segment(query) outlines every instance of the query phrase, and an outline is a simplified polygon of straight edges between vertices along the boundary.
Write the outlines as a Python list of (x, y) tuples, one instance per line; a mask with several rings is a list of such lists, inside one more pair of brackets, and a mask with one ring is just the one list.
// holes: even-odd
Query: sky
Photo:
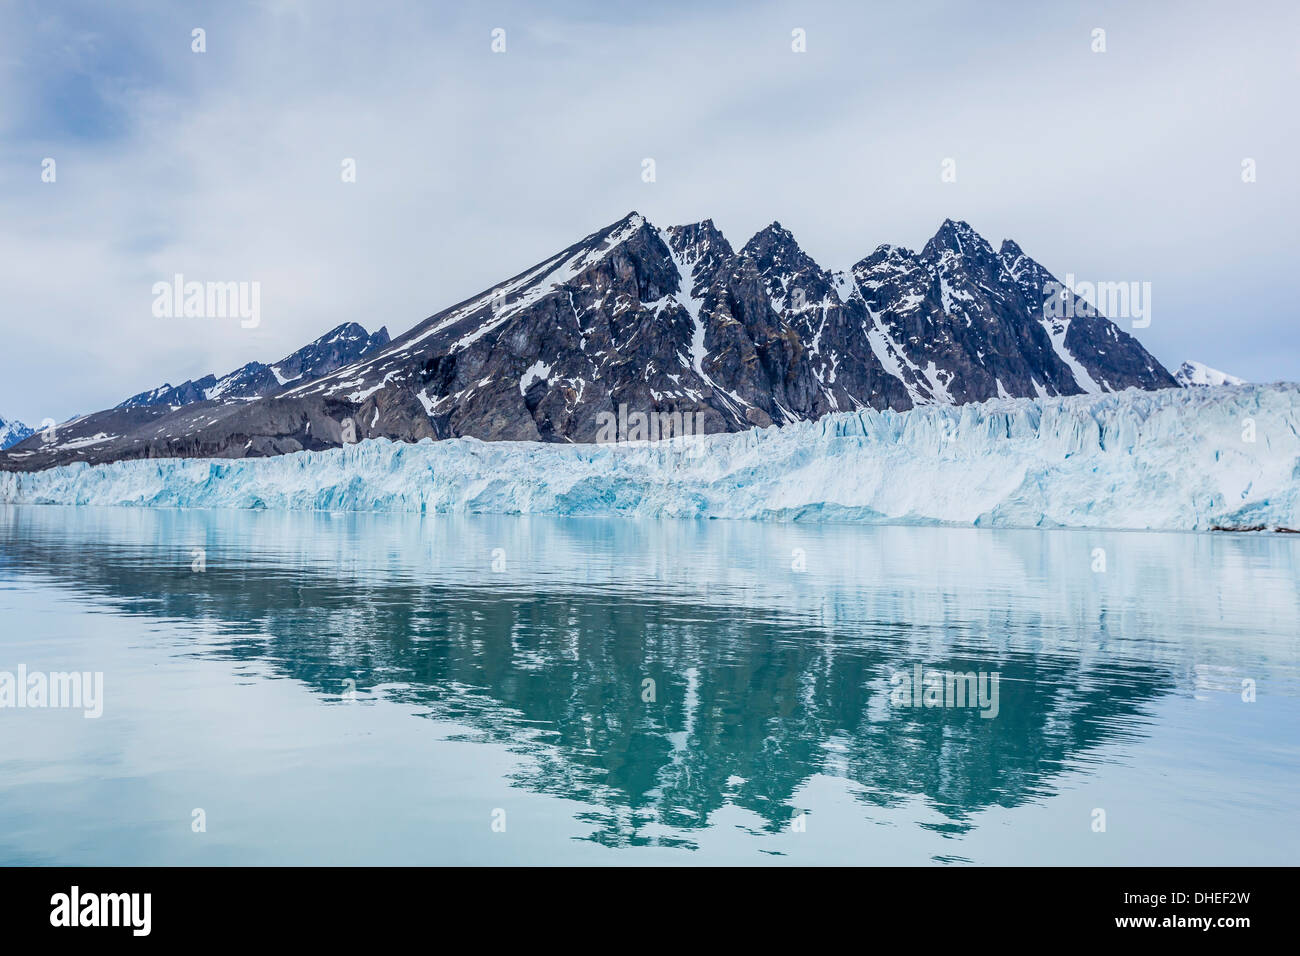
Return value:
[[(1151, 326), (1133, 332), (1170, 369), (1189, 357), (1253, 381), (1300, 380), (1300, 311), (1288, 285), (1300, 260), (1297, 175), (1300, 3), (1094, 2), (586, 3), (266, 2), (0, 2), (0, 417), (35, 423), (108, 407), (143, 389), (280, 358), (345, 320), (396, 333), (516, 273), (635, 209), (659, 227), (711, 218), (737, 247), (769, 222), (780, 221), (824, 268), (847, 268), (884, 242), (919, 248), (946, 217), (965, 220), (995, 245), (1009, 237), (1060, 278), (1151, 283)], [(187, 280), (260, 282), (261, 321), (155, 317), (153, 285), (180, 272)], [(492, 51), (496, 29), (504, 30), (505, 52)], [(355, 161), (355, 183), (341, 175), (346, 159)], [(204, 30), (205, 52), (194, 51), (194, 29)], [(1243, 161), (1253, 160), (1254, 182), (1243, 181)]]

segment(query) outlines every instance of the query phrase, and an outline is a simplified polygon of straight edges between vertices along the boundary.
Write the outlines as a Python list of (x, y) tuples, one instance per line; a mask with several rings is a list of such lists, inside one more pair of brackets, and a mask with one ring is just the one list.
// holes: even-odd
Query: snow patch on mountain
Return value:
[(1212, 387), (1227, 385), (1241, 385), (1246, 384), (1244, 380), (1210, 367), (1199, 362), (1189, 360), (1184, 362), (1175, 373), (1174, 378), (1182, 387), (1191, 387), (1195, 386)]
[(669, 251), (669, 255), (678, 273), (678, 289), (670, 296), (686, 310), (692, 322), (691, 353), (690, 357), (691, 365), (696, 374), (710, 384), (714, 384), (703, 369), (702, 364), (706, 355), (705, 344), (705, 328), (700, 317), (700, 311), (704, 300), (693, 295), (696, 283), (695, 270), (698, 260), (693, 258), (689, 261), (675, 249), (671, 236), (667, 230), (658, 230), (661, 240)]
[(545, 362), (538, 360), (531, 365), (521, 376), (519, 387), (520, 395), (525, 395), (533, 383), (537, 381), (546, 381), (551, 373), (551, 367)]
[(1070, 318), (1051, 316), (1045, 316), (1041, 321), (1049, 336), (1053, 350), (1070, 371), (1079, 388), (1085, 393), (1098, 394), (1109, 390), (1096, 382), (1083, 365), (1066, 347), (1065, 341), (1069, 332)]
[(1205, 530), (1218, 526), (1300, 527), (1300, 385), (1142, 391), (1034, 399), (1004, 399), (956, 407), (929, 405), (902, 412), (863, 409), (785, 426), (651, 443), (569, 445), (460, 439), (412, 444), (375, 439), (337, 449), (246, 460), (153, 459), (94, 466), (75, 464), (35, 473), (0, 474), (0, 502), (20, 503), (578, 515), (921, 523), (1013, 527), (1085, 527)]

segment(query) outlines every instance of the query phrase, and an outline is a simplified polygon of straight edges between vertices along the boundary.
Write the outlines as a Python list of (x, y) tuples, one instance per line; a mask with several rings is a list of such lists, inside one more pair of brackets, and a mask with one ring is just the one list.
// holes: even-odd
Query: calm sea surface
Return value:
[[(1298, 537), (789, 525), (733, 522), (297, 514), (0, 506), (0, 674), (102, 673), (102, 716), (88, 720), (81, 709), (0, 706), (0, 864), (848, 863), (853, 864), (1293, 864), (1300, 849), (1300, 541)], [(997, 716), (973, 707), (900, 706), (895, 675), (937, 671), (998, 675)]]

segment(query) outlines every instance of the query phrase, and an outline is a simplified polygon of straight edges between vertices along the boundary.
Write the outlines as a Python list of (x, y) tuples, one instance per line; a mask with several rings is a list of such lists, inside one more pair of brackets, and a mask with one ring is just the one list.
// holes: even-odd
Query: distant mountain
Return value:
[(1010, 240), (996, 251), (966, 223), (947, 220), (919, 252), (884, 244), (847, 271), (827, 271), (803, 251), (788, 230), (773, 222), (736, 251), (711, 221), (659, 229), (633, 212), (509, 280), (430, 317), (395, 339), (325, 373), (316, 365), (294, 380), (287, 360), (270, 368), (253, 364), (221, 380), (190, 382), (133, 397), (120, 408), (79, 419), (67, 446), (31, 444), (0, 459), (0, 467), (32, 470), (63, 462), (163, 456), (249, 457), (336, 446), (345, 440), (382, 436), (397, 440), (470, 436), (486, 440), (594, 441), (610, 415), (684, 413), (709, 433), (809, 420), (836, 411), (974, 402), (1003, 396), (1028, 397), (1176, 387), (1175, 379), (1131, 336), (1100, 315), (1078, 308), (1057, 319), (1044, 307), (1055, 278)]
[(257, 398), (276, 393), (296, 382), (303, 382), (318, 377), (356, 360), (389, 342), (388, 330), (382, 327), (372, 335), (354, 321), (339, 326), (273, 365), (251, 362), (220, 378), (211, 374), (197, 380), (188, 380), (177, 387), (166, 384), (131, 397), (115, 407), (124, 409), (160, 405), (177, 407), (205, 400), (232, 400)]
[(0, 451), (17, 444), (33, 434), (34, 430), (19, 421), (0, 418)]
[(1174, 377), (1180, 386), (1187, 387), (1203, 387), (1246, 384), (1244, 380), (1212, 368), (1201, 363), (1189, 360), (1184, 362), (1175, 373)]

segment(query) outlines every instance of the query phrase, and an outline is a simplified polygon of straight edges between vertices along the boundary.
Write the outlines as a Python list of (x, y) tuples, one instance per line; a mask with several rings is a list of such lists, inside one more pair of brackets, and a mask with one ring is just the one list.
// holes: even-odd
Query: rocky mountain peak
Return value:
[(792, 233), (774, 221), (750, 239), (739, 253), (741, 259), (752, 262), (757, 273), (762, 279), (776, 309), (784, 315), (811, 307), (829, 297), (833, 285), (830, 275), (801, 248)]
[(934, 261), (956, 255), (969, 261), (986, 262), (994, 258), (994, 253), (990, 244), (965, 221), (946, 219), (922, 249), (922, 258)]
[(754, 259), (759, 265), (760, 270), (784, 267), (797, 269), (820, 268), (802, 249), (792, 233), (775, 221), (755, 234), (740, 250), (740, 255)]
[(0, 451), (15, 445), (26, 439), (34, 433), (33, 429), (21, 422), (13, 419), (5, 419), (0, 416)]
[(1193, 360), (1188, 360), (1181, 364), (1174, 376), (1179, 385), (1183, 387), (1206, 387), (1237, 386), (1246, 384), (1245, 380), (1213, 368)]
[(728, 258), (735, 254), (729, 242), (710, 218), (699, 222), (668, 227), (662, 232), (668, 236), (667, 243), (674, 253), (683, 254), (693, 250), (704, 251)]
[(734, 257), (732, 246), (710, 218), (701, 222), (667, 227), (661, 235), (680, 277), (677, 292), (688, 298), (701, 298), (720, 276), (721, 272)]
[(1023, 251), (1019, 245), (1012, 239), (1004, 239), (1000, 245), (998, 253), (1000, 258), (1009, 259), (1013, 260), (1023, 255)]

